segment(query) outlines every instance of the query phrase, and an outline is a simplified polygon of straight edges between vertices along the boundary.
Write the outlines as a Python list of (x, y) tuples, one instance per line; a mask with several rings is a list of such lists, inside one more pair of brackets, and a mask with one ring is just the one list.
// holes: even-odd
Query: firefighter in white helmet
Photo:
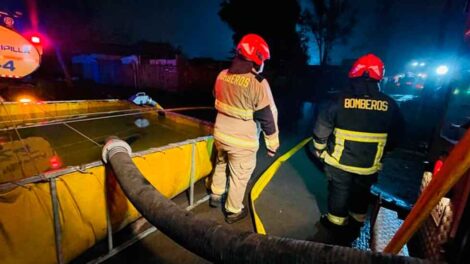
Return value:
[(215, 144), (217, 151), (217, 158), (211, 186), (210, 206), (217, 207), (223, 203), (226, 194), (226, 200), (224, 206), (226, 223), (233, 223), (247, 216), (247, 210), (242, 204), (247, 184), (256, 166), (256, 154), (259, 147), (259, 133), (263, 132), (267, 150), (269, 156), (274, 156), (279, 147), (279, 143), (277, 119), (278, 114), (268, 82), (260, 74), (264, 65), (264, 61), (270, 58), (269, 48), (264, 39), (254, 33), (243, 36), (237, 47), (237, 53), (229, 69), (225, 69), (218, 75), (215, 85), (215, 106), (218, 112), (214, 129)]

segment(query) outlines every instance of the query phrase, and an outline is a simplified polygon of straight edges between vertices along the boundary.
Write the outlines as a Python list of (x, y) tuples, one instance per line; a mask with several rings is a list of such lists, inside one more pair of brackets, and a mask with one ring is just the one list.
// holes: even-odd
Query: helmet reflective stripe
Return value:
[(366, 66), (362, 64), (360, 64), (358, 65), (351, 70), (352, 74), (354, 74), (361, 71), (366, 68)]
[(370, 66), (369, 69), (370, 70), (374, 71), (377, 75), (380, 75), (381, 73), (379, 69), (379, 66)]
[(247, 43), (242, 43), (241, 46), (247, 54), (251, 55), (251, 53), (252, 55), (255, 49), (254, 47), (249, 47), (251, 46)]

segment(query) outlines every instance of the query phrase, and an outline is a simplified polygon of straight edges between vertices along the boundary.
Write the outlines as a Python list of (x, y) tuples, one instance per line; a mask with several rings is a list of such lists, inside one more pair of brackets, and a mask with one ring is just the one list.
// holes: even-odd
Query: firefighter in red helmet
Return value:
[(237, 46), (237, 53), (229, 69), (223, 70), (217, 77), (214, 90), (215, 100), (215, 107), (218, 111), (214, 128), (214, 136), (217, 153), (216, 165), (212, 179), (210, 202), (211, 207), (217, 207), (224, 202), (225, 220), (229, 223), (233, 223), (247, 216), (247, 212), (242, 203), (248, 181), (256, 165), (256, 154), (259, 147), (259, 135), (262, 130), (268, 156), (274, 156), (279, 146), (277, 118), (277, 111), (269, 85), (266, 79), (260, 75), (264, 65), (264, 61), (270, 58), (269, 46), (264, 39), (255, 34), (248, 34), (243, 37)]
[[(353, 227), (360, 227), (364, 223), (369, 203), (371, 185), (377, 181), (377, 175), (381, 167), (381, 161), (386, 145), (387, 149), (396, 145), (398, 136), (402, 133), (403, 121), (399, 108), (394, 100), (380, 91), (379, 85), (384, 73), (384, 65), (380, 58), (372, 54), (368, 54), (359, 58), (353, 65), (349, 73), (350, 86), (346, 89), (333, 101), (320, 110), (313, 131), (313, 143), (316, 156), (323, 160), (328, 181), (328, 213), (322, 217), (322, 224), (331, 230), (343, 232)], [(349, 239), (346, 243), (353, 242)], [(339, 241), (335, 243), (344, 243)]]

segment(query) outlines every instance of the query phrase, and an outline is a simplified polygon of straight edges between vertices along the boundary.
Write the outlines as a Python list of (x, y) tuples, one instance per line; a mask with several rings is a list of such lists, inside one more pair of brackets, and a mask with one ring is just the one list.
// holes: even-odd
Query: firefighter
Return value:
[(357, 231), (366, 219), (366, 214), (369, 203), (371, 185), (377, 181), (377, 175), (382, 166), (381, 161), (385, 146), (392, 147), (396, 144), (398, 137), (403, 126), (403, 120), (399, 108), (394, 100), (380, 91), (379, 83), (384, 73), (384, 65), (380, 58), (372, 54), (367, 54), (356, 61), (349, 72), (350, 86), (341, 93), (337, 99), (320, 109), (313, 133), (313, 143), (316, 156), (323, 160), (328, 181), (328, 213), (322, 217), (321, 223), (329, 229), (334, 229), (341, 232), (343, 237), (349, 221), (349, 227), (356, 227)]
[(215, 107), (218, 112), (214, 128), (214, 136), (217, 153), (216, 163), (211, 186), (210, 207), (219, 207), (225, 201), (224, 207), (226, 223), (235, 223), (248, 215), (247, 210), (242, 204), (247, 184), (255, 168), (256, 162), (256, 154), (259, 147), (259, 135), (262, 130), (269, 157), (274, 156), (279, 147), (277, 119), (278, 115), (268, 81), (260, 75), (264, 65), (264, 61), (270, 58), (269, 48), (264, 39), (255, 34), (248, 34), (243, 37), (237, 46), (236, 54), (229, 69), (223, 70), (217, 77), (214, 90), (215, 100)]

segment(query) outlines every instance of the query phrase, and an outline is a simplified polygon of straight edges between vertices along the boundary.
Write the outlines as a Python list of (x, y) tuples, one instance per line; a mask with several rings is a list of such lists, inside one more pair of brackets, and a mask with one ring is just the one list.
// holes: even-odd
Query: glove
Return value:
[(314, 138), (312, 142), (313, 151), (313, 155), (317, 158), (321, 160), (323, 159), (323, 155), (326, 149), (326, 143), (321, 144), (316, 142)]
[(267, 155), (270, 157), (274, 157), (276, 154), (276, 152), (274, 151), (272, 151), (268, 149), (267, 151)]
[(317, 150), (315, 149), (313, 153), (316, 158), (322, 159), (322, 155), (323, 151)]

